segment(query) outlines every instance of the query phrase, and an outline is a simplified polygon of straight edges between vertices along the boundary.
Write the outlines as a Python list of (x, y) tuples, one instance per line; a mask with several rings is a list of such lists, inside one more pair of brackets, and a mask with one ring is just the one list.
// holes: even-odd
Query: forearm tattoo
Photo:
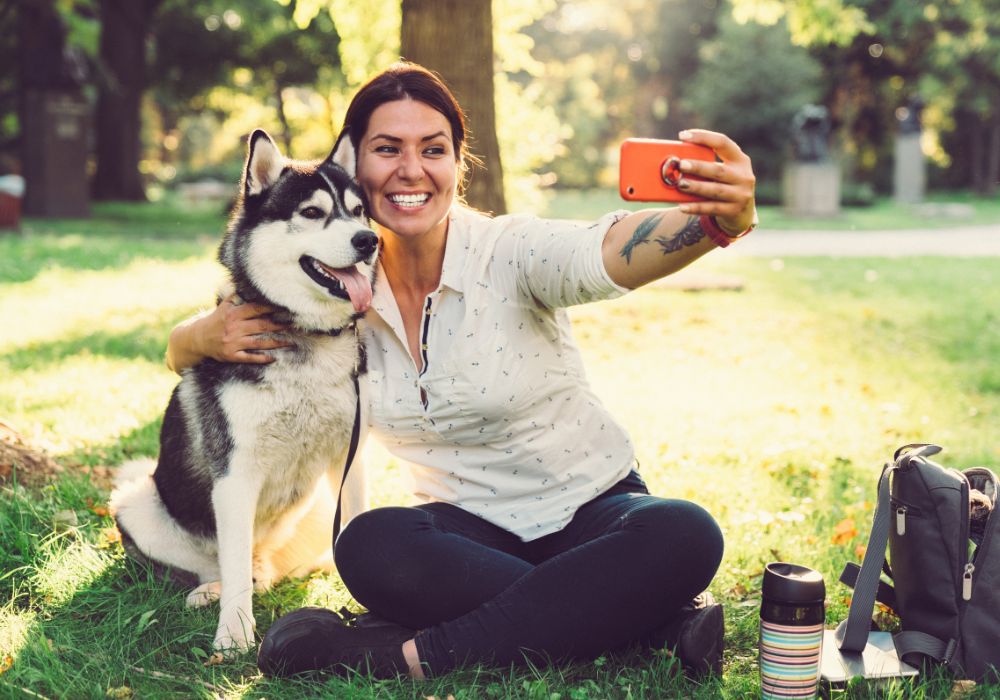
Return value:
[(696, 244), (706, 236), (700, 222), (700, 217), (695, 216), (691, 216), (683, 227), (672, 238), (658, 237), (654, 240), (661, 246), (664, 255), (675, 252), (686, 246), (692, 246)]
[(631, 263), (631, 255), (635, 247), (641, 244), (648, 242), (648, 238), (656, 228), (662, 218), (662, 214), (654, 214), (643, 220), (636, 228), (630, 240), (624, 246), (619, 254), (626, 259), (628, 265)]

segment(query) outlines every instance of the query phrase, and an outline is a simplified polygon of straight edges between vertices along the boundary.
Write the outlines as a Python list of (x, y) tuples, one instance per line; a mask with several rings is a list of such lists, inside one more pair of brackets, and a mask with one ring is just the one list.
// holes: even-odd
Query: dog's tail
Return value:
[(151, 459), (140, 459), (124, 463), (119, 469), (109, 503), (111, 512), (122, 535), (123, 548), (130, 557), (141, 564), (151, 566), (157, 576), (162, 576), (185, 587), (196, 586), (202, 580), (218, 580), (218, 564), (213, 552), (206, 552), (193, 537), (185, 532), (166, 510), (152, 477), (157, 462)]
[(119, 466), (115, 479), (115, 491), (123, 488), (127, 488), (129, 483), (151, 476), (156, 468), (156, 461), (151, 458), (141, 458), (126, 462)]

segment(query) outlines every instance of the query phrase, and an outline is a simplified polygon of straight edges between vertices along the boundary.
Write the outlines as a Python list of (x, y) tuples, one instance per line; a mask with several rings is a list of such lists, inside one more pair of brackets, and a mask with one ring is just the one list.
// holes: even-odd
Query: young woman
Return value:
[[(462, 206), (459, 196), (468, 158), (463, 113), (447, 87), (432, 73), (412, 63), (395, 64), (362, 87), (349, 107), (344, 126), (357, 152), (357, 172), (382, 242), (378, 280), (363, 335), (368, 353), (372, 430), (390, 451), (410, 466), (421, 506), (374, 509), (350, 521), (335, 545), (337, 569), (354, 598), (378, 616), (380, 624), (346, 625), (333, 611), (306, 607), (272, 624), (259, 650), (259, 666), (270, 675), (321, 669), (367, 668), (377, 675), (435, 676), (467, 663), (499, 664), (592, 657), (635, 640), (670, 645), (694, 671), (721, 670), (723, 624), (721, 608), (704, 592), (718, 568), (724, 550), (720, 529), (708, 513), (694, 503), (651, 496), (637, 471), (631, 440), (589, 388), (563, 307), (614, 297), (678, 270), (713, 249), (752, 229), (755, 218), (751, 161), (728, 136), (701, 130), (684, 131), (680, 138), (713, 148), (721, 162), (683, 162), (682, 171), (705, 180), (683, 179), (682, 188), (706, 199), (678, 207), (609, 214), (589, 225), (519, 215), (490, 218)], [(263, 362), (276, 343), (258, 335), (278, 328), (266, 318), (267, 309), (223, 302), (214, 312), (174, 329), (167, 360), (178, 371), (208, 356), (224, 361)]]

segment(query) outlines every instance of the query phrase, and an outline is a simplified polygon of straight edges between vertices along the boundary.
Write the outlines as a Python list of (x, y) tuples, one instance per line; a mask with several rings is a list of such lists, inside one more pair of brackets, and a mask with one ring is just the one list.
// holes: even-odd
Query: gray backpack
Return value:
[[(878, 499), (868, 546), (861, 567), (848, 563), (840, 580), (855, 589), (848, 617), (837, 630), (840, 651), (860, 652), (866, 646), (875, 600), (891, 608), (900, 618), (901, 630), (892, 636), (899, 658), (915, 666), (929, 660), (943, 664), (960, 678), (996, 682), (1000, 677), (1000, 552), (991, 556), (990, 547), (997, 521), (989, 516), (997, 499), (998, 479), (990, 469), (978, 467), (960, 471), (944, 467), (928, 459), (943, 448), (928, 444), (906, 445), (895, 452), (893, 463), (884, 466), (878, 485)], [(893, 583), (880, 580), (883, 571)]]

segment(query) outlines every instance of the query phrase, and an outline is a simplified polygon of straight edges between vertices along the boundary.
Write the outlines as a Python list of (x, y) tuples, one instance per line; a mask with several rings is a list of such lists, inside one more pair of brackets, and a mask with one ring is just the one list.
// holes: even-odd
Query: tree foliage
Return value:
[(701, 62), (686, 93), (686, 102), (699, 117), (699, 123), (706, 128), (723, 132), (737, 141), (752, 157), (757, 177), (764, 179), (776, 179), (779, 175), (794, 116), (803, 106), (818, 100), (821, 67), (804, 49), (790, 45), (788, 32), (783, 22), (770, 26), (737, 23), (732, 17), (723, 17), (717, 37), (703, 45), (700, 52)]
[(917, 100), (924, 105), (925, 149), (939, 166), (947, 169), (939, 179), (951, 185), (970, 186), (982, 192), (994, 191), (1000, 178), (1000, 0), (929, 0), (917, 4), (906, 0), (732, 0), (738, 18), (767, 23), (787, 15), (793, 41), (811, 47), (827, 69), (827, 98), (858, 172), (887, 186), (885, 162), (890, 159), (897, 114)]
[[(158, 20), (153, 38), (155, 50), (152, 73), (157, 78), (153, 88), (153, 95), (166, 129), (175, 128), (181, 115), (226, 103), (225, 94), (208, 95), (213, 92), (248, 94), (273, 109), (273, 118), (261, 126), (276, 128), (286, 151), (292, 151), (294, 138), (285, 96), (288, 89), (298, 87), (319, 91), (344, 84), (339, 75), (338, 35), (328, 16), (318, 16), (303, 27), (293, 18), (299, 7), (293, 3), (281, 4), (256, 0), (167, 0)], [(326, 119), (325, 138), (333, 138), (332, 120)]]

